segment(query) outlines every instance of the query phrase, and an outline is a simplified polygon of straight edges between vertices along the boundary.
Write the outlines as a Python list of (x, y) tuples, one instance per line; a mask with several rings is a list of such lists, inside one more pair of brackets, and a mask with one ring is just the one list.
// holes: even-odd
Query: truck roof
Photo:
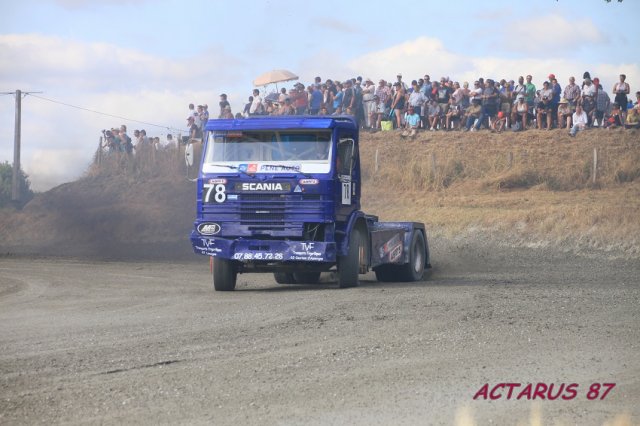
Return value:
[(343, 127), (357, 130), (357, 125), (355, 119), (351, 116), (339, 116), (256, 116), (243, 119), (210, 119), (205, 126), (205, 130), (214, 131), (247, 130), (277, 130), (300, 129), (328, 129), (338, 127)]

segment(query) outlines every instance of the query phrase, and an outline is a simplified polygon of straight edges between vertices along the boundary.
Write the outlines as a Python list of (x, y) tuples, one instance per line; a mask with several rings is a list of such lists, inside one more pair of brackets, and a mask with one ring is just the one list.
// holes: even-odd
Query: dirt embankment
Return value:
[[(488, 239), (512, 245), (558, 246), (571, 251), (594, 250), (627, 257), (640, 257), (640, 222), (636, 219), (640, 204), (640, 132), (595, 130), (581, 133), (575, 139), (559, 130), (493, 134), (487, 132), (467, 133), (422, 132), (411, 140), (402, 139), (395, 131), (361, 135), (361, 154), (363, 173), (363, 209), (386, 220), (413, 220), (426, 222), (431, 234), (454, 238)], [(92, 257), (113, 259), (171, 257), (186, 259), (192, 258), (188, 237), (195, 214), (195, 184), (186, 180), (184, 171), (172, 163), (181, 157), (177, 155), (156, 167), (141, 167), (135, 171), (103, 164), (100, 168), (92, 167), (86, 177), (38, 195), (19, 212), (0, 210), (0, 254), (15, 253)], [(594, 170), (594, 147), (598, 154)]]

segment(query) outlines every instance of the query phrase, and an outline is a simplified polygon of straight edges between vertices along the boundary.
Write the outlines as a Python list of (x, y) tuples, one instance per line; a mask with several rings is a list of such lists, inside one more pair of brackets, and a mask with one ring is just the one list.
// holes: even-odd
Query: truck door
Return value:
[(360, 206), (359, 199), (359, 174), (355, 173), (357, 163), (354, 138), (341, 138), (338, 143), (336, 157), (336, 186), (335, 191), (336, 197), (335, 201), (336, 219), (337, 222), (346, 222), (350, 214)]

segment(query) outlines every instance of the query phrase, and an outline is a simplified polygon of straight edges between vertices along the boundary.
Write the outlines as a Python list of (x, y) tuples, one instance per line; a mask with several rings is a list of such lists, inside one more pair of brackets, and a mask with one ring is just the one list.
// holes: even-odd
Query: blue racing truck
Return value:
[(207, 121), (203, 142), (203, 150), (197, 184), (197, 216), (190, 239), (195, 253), (213, 257), (213, 284), (216, 291), (235, 290), (237, 274), (251, 272), (272, 272), (277, 282), (282, 284), (317, 283), (321, 272), (335, 270), (339, 287), (352, 287), (358, 284), (359, 275), (373, 269), (379, 281), (416, 281), (422, 279), (425, 269), (430, 267), (426, 230), (421, 222), (379, 222), (376, 216), (368, 215), (360, 210), (361, 176), (358, 145), (359, 135), (357, 123), (351, 116), (266, 116), (244, 119), (220, 119)]

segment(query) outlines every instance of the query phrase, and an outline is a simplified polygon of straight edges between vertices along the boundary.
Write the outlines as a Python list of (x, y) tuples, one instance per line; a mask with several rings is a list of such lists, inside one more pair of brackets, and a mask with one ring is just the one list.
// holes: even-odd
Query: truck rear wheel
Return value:
[(321, 273), (319, 272), (294, 272), (293, 275), (295, 282), (301, 284), (317, 284), (319, 281)]
[(376, 278), (379, 282), (391, 282), (395, 281), (399, 278), (398, 273), (398, 265), (380, 265), (374, 269), (375, 274)]
[(295, 278), (293, 273), (283, 272), (275, 272), (274, 275), (275, 281), (279, 284), (295, 284), (296, 282)]
[(417, 281), (421, 280), (424, 274), (427, 253), (426, 252), (426, 243), (422, 231), (414, 230), (409, 249), (409, 263), (400, 266), (399, 277), (401, 281)]
[(214, 289), (217, 291), (233, 291), (236, 285), (237, 271), (234, 261), (215, 257), (213, 263), (213, 279)]
[(358, 276), (361, 264), (366, 263), (367, 261), (367, 255), (366, 238), (363, 234), (360, 228), (354, 228), (351, 233), (349, 244), (348, 252), (346, 256), (340, 256), (338, 259), (338, 263), (337, 267), (338, 271), (338, 284), (340, 288), (344, 288), (353, 287), (358, 285)]

